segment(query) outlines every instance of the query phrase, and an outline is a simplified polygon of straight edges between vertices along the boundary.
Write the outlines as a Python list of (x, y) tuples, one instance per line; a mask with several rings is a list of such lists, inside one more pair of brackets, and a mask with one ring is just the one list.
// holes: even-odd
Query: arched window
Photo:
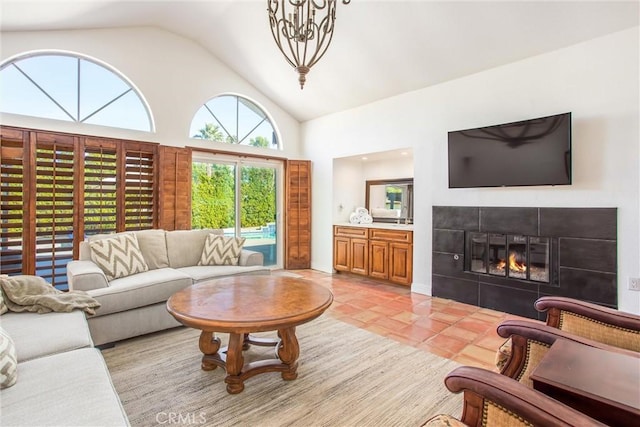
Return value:
[(207, 139), (215, 141), (276, 149), (280, 148), (278, 138), (274, 127), (266, 113), (252, 101), (237, 95), (221, 95), (210, 100), (199, 109), (193, 118), (190, 129), (191, 138)]
[(70, 53), (44, 52), (27, 54), (10, 60), (0, 66), (0, 111), (10, 113), (144, 131), (153, 131), (153, 120), (147, 105), (138, 91), (124, 76), (112, 69), (91, 59)]

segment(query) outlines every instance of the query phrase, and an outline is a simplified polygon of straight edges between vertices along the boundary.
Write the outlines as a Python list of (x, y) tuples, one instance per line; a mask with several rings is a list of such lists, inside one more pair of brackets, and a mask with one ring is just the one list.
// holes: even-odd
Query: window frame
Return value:
[[(272, 129), (272, 138), (275, 137), (276, 144), (271, 143), (266, 147), (255, 147), (261, 149), (283, 151), (280, 133), (273, 119), (266, 109), (256, 101), (247, 96), (235, 93), (221, 93), (209, 99), (197, 109), (191, 120), (189, 128), (189, 138), (196, 140), (212, 141), (225, 144), (235, 145), (252, 146), (248, 142), (247, 138), (261, 125), (266, 121)], [(233, 123), (235, 130), (235, 135), (232, 135), (225, 125), (219, 120), (215, 113), (208, 104), (214, 100), (223, 97), (231, 97), (235, 98), (235, 122)], [(198, 115), (204, 108), (215, 122), (208, 122), (202, 123), (198, 126), (205, 126), (210, 123), (218, 127), (220, 131), (226, 134), (225, 139), (220, 141), (199, 137), (193, 134), (194, 130), (194, 121)], [(261, 113), (264, 117), (262, 121), (256, 125), (241, 139), (239, 135), (239, 126), (240, 108), (241, 100), (246, 100), (245, 107), (251, 109), (247, 104), (251, 105)], [(243, 143), (246, 139), (248, 143)]]
[[(155, 122), (152, 111), (148, 102), (138, 87), (123, 73), (113, 66), (105, 62), (91, 56), (71, 51), (50, 49), (48, 50), (39, 50), (24, 52), (11, 56), (0, 63), (0, 73), (12, 65), (20, 70), (14, 63), (18, 61), (41, 56), (56, 56), (67, 57), (76, 59), (80, 65), (80, 61), (86, 61), (104, 69), (109, 72), (122, 81), (130, 88), (127, 91), (112, 99), (90, 114), (81, 119), (80, 114), (80, 74), (78, 73), (76, 81), (76, 87), (78, 88), (77, 99), (77, 117), (70, 116), (68, 112), (43, 89), (30, 78), (25, 76), (31, 83), (36, 88), (48, 98), (64, 113), (65, 119), (55, 119), (50, 117), (7, 111), (3, 113), (12, 114), (51, 120), (60, 120), (82, 125), (101, 126), (112, 128), (143, 132), (155, 133), (156, 129)], [(86, 123), (86, 121), (125, 95), (130, 92), (134, 93), (137, 98), (140, 102), (146, 115), (148, 126), (147, 130), (124, 127), (98, 123)]]

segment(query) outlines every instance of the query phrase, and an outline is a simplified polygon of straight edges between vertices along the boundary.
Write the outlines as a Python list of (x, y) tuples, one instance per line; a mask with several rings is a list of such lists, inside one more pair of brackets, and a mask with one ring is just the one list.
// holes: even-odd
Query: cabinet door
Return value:
[(410, 285), (412, 281), (412, 247), (410, 244), (400, 243), (389, 243), (389, 280), (395, 283), (407, 285)]
[(337, 271), (350, 271), (351, 267), (350, 262), (350, 238), (346, 237), (334, 237), (334, 269)]
[(351, 272), (357, 274), (368, 275), (368, 257), (369, 253), (368, 240), (364, 239), (350, 239), (351, 265)]
[(369, 276), (376, 278), (386, 280), (389, 278), (389, 263), (388, 256), (389, 245), (387, 242), (377, 241), (370, 241), (369, 246), (370, 253), (369, 254)]

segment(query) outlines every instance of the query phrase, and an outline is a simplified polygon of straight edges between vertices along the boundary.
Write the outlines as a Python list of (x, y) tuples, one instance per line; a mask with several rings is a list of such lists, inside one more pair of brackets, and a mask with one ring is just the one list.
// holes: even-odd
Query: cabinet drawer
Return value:
[(368, 230), (370, 234), (369, 238), (371, 239), (393, 241), (408, 243), (412, 243), (413, 231), (401, 230), (379, 229), (373, 228)]
[(353, 237), (364, 238), (368, 238), (368, 233), (369, 229), (362, 227), (355, 227), (335, 226), (334, 231), (334, 235), (339, 236)]

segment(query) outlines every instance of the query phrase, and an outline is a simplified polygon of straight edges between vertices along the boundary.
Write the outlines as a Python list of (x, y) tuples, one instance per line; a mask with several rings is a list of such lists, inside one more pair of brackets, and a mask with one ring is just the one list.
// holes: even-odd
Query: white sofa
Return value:
[(67, 276), (70, 290), (83, 290), (100, 302), (101, 307), (97, 309), (95, 315), (87, 316), (92, 338), (96, 346), (144, 334), (179, 326), (181, 325), (166, 311), (166, 301), (173, 293), (195, 283), (215, 278), (241, 274), (270, 274), (270, 269), (264, 266), (262, 253), (243, 249), (240, 255), (238, 265), (197, 266), (208, 234), (222, 234), (222, 230), (191, 230), (169, 231), (155, 229), (132, 232), (136, 235), (140, 250), (149, 269), (145, 272), (134, 274), (109, 281), (103, 271), (91, 259), (89, 243), (95, 239), (101, 239), (115, 236), (109, 235), (90, 236), (88, 242), (81, 242), (79, 260), (67, 263)]
[(17, 313), (11, 312), (0, 315), (0, 325), (14, 342), (17, 355), (17, 380), (15, 384), (0, 391), (0, 426), (128, 426), (129, 422), (112, 382), (106, 365), (99, 350), (94, 348), (85, 316), (82, 311), (76, 310), (69, 313), (59, 313), (55, 312), (43, 314), (24, 312)]

